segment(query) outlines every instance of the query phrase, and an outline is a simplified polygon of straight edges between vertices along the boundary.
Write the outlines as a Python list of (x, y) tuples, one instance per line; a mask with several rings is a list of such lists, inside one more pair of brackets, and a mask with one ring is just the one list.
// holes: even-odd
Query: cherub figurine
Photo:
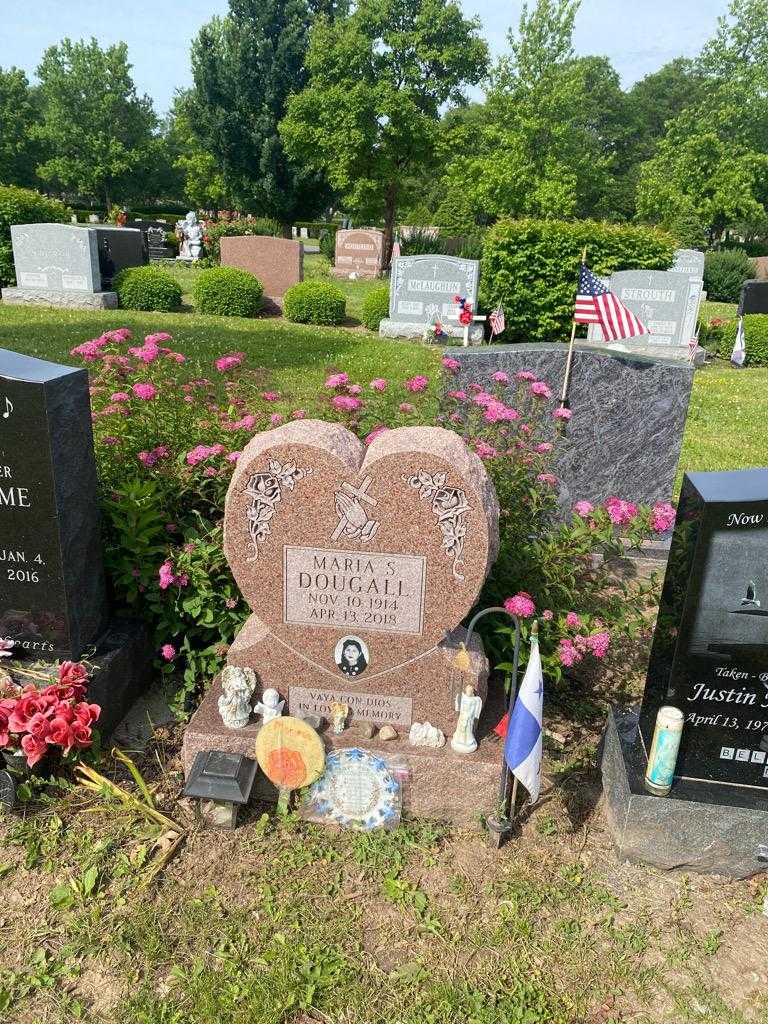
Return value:
[(482, 707), (482, 699), (476, 694), (474, 686), (469, 683), (465, 685), (463, 693), (456, 697), (455, 706), (459, 714), (455, 732), (451, 740), (451, 746), (454, 751), (461, 753), (471, 753), (477, 749), (477, 741), (474, 734), (475, 725), (479, 718)]
[(228, 728), (243, 728), (248, 724), (250, 717), (252, 696), (256, 687), (257, 681), (254, 669), (228, 666), (223, 669), (221, 678), (222, 684), (222, 693), (218, 701), (218, 708), (224, 725)]
[(261, 701), (254, 706), (254, 714), (262, 716), (263, 722), (265, 724), (282, 715), (285, 701), (280, 699), (279, 692), (273, 688), (266, 688), (263, 693)]

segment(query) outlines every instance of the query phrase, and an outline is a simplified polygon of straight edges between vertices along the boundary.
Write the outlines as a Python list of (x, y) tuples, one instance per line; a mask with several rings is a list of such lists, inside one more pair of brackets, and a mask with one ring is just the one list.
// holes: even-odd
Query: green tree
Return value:
[[(329, 194), (321, 174), (287, 156), (278, 132), (278, 125), (285, 113), (288, 96), (304, 88), (307, 78), (304, 66), (310, 27), (316, 11), (324, 17), (334, 14), (335, 3), (303, 0), (230, 0), (230, 12), (225, 18), (214, 18), (201, 30), (192, 47), (194, 85), (188, 110), (191, 126), (201, 143), (188, 169), (199, 185), (207, 165), (220, 176), (224, 190), (244, 209), (277, 219), (288, 234), (293, 220), (312, 217), (328, 202)], [(212, 157), (216, 165), (210, 165), (206, 155)]]
[(27, 187), (35, 185), (37, 181), (35, 168), (40, 156), (40, 147), (32, 132), (39, 116), (34, 101), (34, 94), (23, 71), (12, 66), (9, 70), (0, 69), (0, 182)]
[(120, 189), (128, 184), (132, 175), (140, 173), (148, 161), (148, 151), (157, 122), (150, 98), (137, 96), (128, 61), (126, 43), (120, 43), (102, 50), (96, 40), (74, 42), (65, 38), (61, 43), (46, 50), (37, 72), (40, 83), (41, 117), (36, 133), (51, 155), (38, 166), (37, 171), (42, 180), (78, 194), (103, 200), (106, 210), (120, 195)]
[(704, 78), (693, 60), (679, 58), (670, 62), (657, 71), (636, 82), (628, 93), (628, 103), (634, 137), (631, 152), (631, 161), (639, 163), (652, 157), (666, 129), (666, 124), (680, 114), (683, 110), (699, 103), (704, 93)]
[(188, 92), (177, 92), (168, 119), (166, 135), (170, 163), (181, 177), (184, 196), (193, 207), (218, 210), (232, 206), (230, 194), (223, 176), (218, 167), (215, 157), (204, 149), (193, 127), (192, 101)]
[(441, 133), (440, 109), (446, 104), (462, 104), (464, 86), (480, 82), (487, 68), (487, 47), (478, 34), (478, 19), (466, 20), (453, 0), (358, 0), (352, 13), (331, 23), (326, 17), (318, 20), (313, 29), (306, 63), (310, 78), (305, 90), (290, 98), (280, 132), (289, 154), (324, 173), (341, 196), (345, 208), (370, 221), (385, 219), (385, 258), (389, 260), (398, 208), (413, 198), (426, 170), (436, 165)]

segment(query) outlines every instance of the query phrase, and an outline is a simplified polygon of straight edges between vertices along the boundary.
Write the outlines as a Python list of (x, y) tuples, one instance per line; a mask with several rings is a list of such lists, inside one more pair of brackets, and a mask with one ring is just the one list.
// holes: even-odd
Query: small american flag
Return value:
[(600, 325), (605, 340), (614, 341), (651, 333), (645, 325), (582, 263), (581, 265), (574, 319), (576, 323), (594, 323)]
[(399, 237), (396, 236), (392, 248), (391, 259), (393, 260), (401, 255), (401, 248), (400, 244)]
[(506, 325), (503, 304), (499, 303), (498, 307), (491, 312), (489, 316), (489, 321), (491, 329), (491, 335), (492, 337), (503, 332)]

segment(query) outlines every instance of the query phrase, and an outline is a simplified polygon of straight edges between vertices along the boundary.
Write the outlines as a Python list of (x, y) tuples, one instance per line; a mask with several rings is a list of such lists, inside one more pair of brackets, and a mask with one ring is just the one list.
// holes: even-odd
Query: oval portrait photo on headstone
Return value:
[(334, 651), (334, 659), (337, 666), (342, 673), (351, 678), (359, 676), (368, 666), (370, 660), (368, 646), (363, 640), (355, 636), (344, 636), (338, 642)]

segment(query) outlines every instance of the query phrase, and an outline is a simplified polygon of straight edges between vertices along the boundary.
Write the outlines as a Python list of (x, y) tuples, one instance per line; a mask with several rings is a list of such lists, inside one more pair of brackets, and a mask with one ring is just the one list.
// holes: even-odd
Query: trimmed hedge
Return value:
[(221, 221), (207, 225), (204, 232), (205, 264), (210, 267), (220, 265), (220, 239), (225, 236), (281, 236), (281, 229), (277, 221), (266, 218), (260, 218), (252, 221), (243, 220), (235, 221)]
[[(744, 322), (746, 357), (745, 365), (755, 367), (768, 366), (768, 314), (749, 314), (744, 317)], [(738, 325), (738, 318), (730, 321), (724, 326), (718, 354), (725, 359), (730, 359), (735, 342)]]
[(754, 264), (743, 249), (731, 249), (728, 250), (708, 252), (705, 257), (704, 280), (704, 288), (710, 301), (738, 303), (742, 286), (745, 281), (754, 277)]
[(299, 323), (322, 325), (336, 325), (342, 323), (346, 315), (346, 296), (336, 285), (317, 279), (297, 283), (286, 291), (283, 300), (283, 314), (287, 320)]
[(332, 265), (335, 263), (336, 237), (336, 232), (332, 231), (324, 230), (319, 237), (319, 248), (320, 254), (329, 260)]
[(219, 267), (200, 271), (194, 286), (193, 295), (196, 308), (200, 313), (229, 316), (248, 317), (255, 316), (260, 310), (262, 305), (263, 287), (260, 281), (252, 274), (244, 270), (232, 267)]
[(292, 226), (298, 229), (307, 228), (310, 237), (319, 238), (322, 231), (330, 231), (333, 235), (335, 239), (336, 232), (342, 228), (341, 222), (309, 221), (295, 221)]
[(389, 316), (389, 286), (381, 286), (370, 291), (364, 301), (362, 309), (362, 323), (371, 331), (378, 332), (380, 321)]
[(35, 191), (12, 186), (0, 185), (0, 287), (16, 284), (15, 280), (10, 231), (11, 225), (20, 224), (58, 222), (66, 223), (70, 220), (71, 212), (65, 204)]
[(500, 221), (489, 230), (484, 239), (481, 273), (480, 308), (493, 308), (503, 301), (507, 325), (506, 336), (509, 340), (522, 342), (567, 341), (570, 333), (582, 249), (587, 246), (587, 265), (598, 275), (607, 275), (622, 269), (669, 269), (676, 245), (673, 237), (662, 229), (628, 225), (614, 225), (602, 222), (523, 219)]
[(181, 305), (182, 288), (171, 274), (157, 266), (148, 265), (139, 267), (126, 268), (115, 277), (112, 288), (118, 293), (119, 305), (123, 308), (144, 311), (154, 311), (171, 312)]

